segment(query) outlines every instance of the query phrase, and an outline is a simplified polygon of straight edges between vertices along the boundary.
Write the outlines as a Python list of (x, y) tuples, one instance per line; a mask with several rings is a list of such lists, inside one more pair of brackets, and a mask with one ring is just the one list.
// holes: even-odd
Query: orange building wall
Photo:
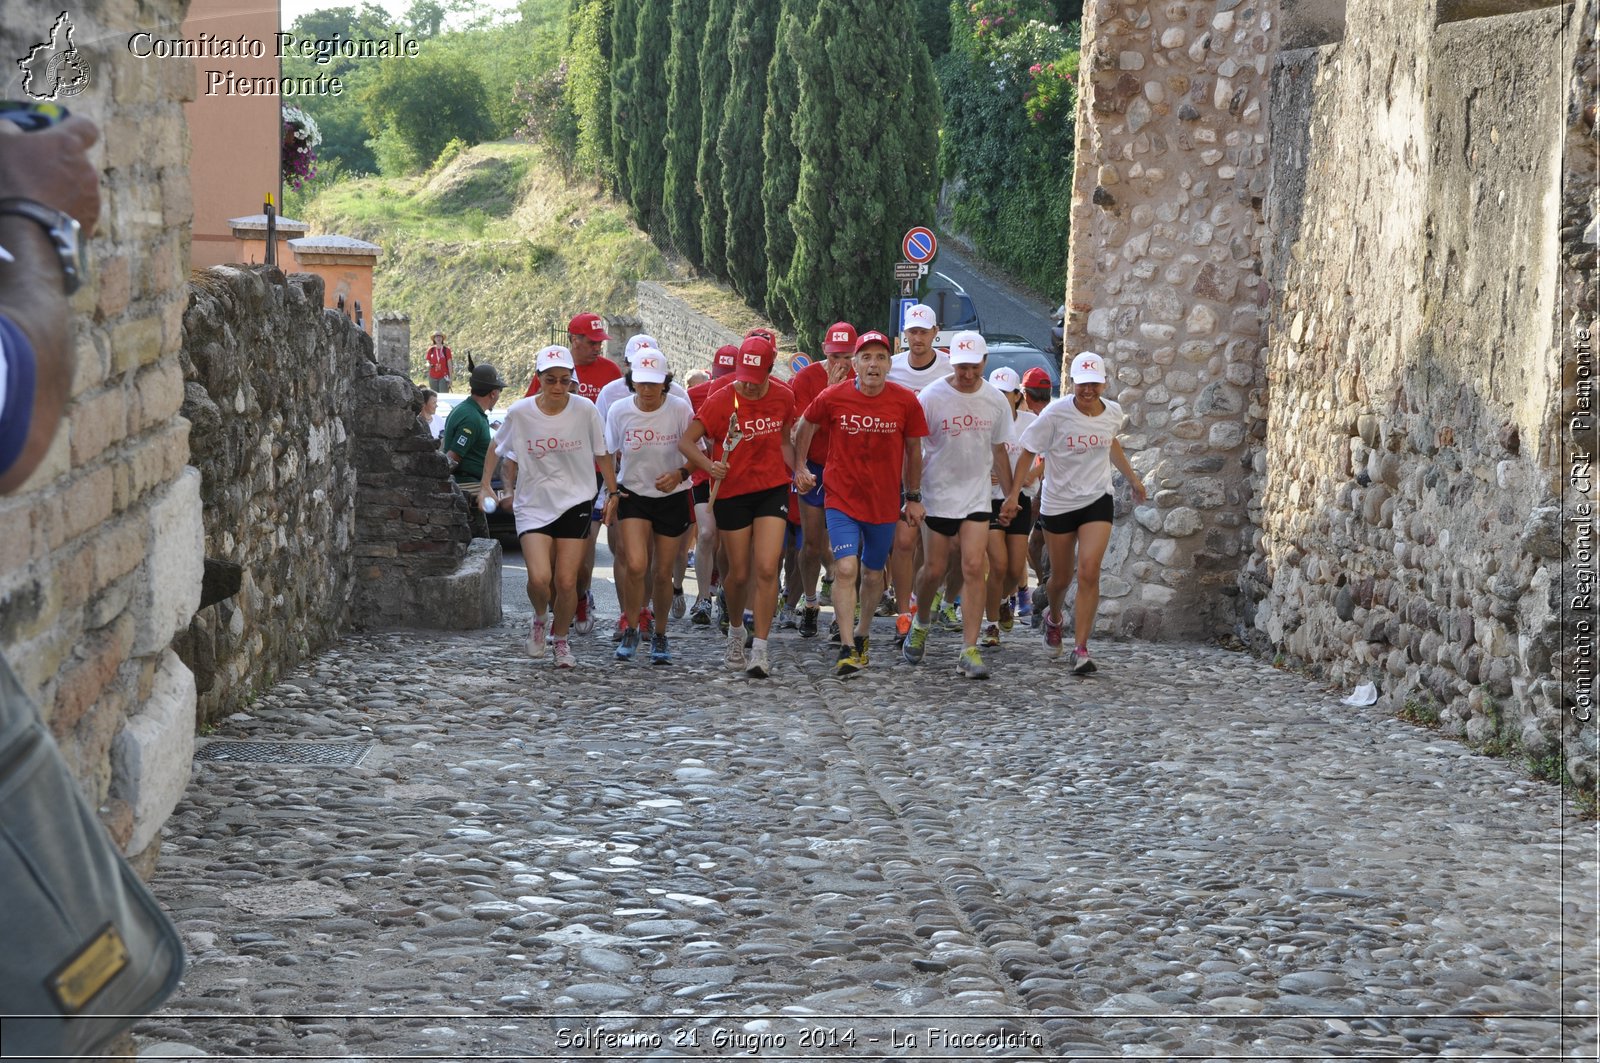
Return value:
[(226, 219), (259, 213), (269, 192), (281, 206), (279, 167), (280, 101), (278, 94), (256, 96), (206, 94), (208, 69), (232, 70), (240, 77), (278, 77), (280, 72), (273, 44), (279, 25), (278, 0), (192, 0), (181, 33), (190, 40), (203, 31), (215, 36), (263, 41), (265, 58), (194, 59), (196, 84), (194, 101), (185, 104), (192, 148), (190, 166), (194, 205), (191, 266), (201, 268), (237, 260), (237, 245)]
[(355, 319), (355, 303), (359, 300), (362, 310), (362, 328), (370, 334), (374, 329), (373, 306), (373, 288), (374, 256), (351, 256), (295, 252), (295, 271), (315, 274), (323, 278), (325, 285), (325, 307), (336, 308), (340, 295), (344, 296), (346, 316)]

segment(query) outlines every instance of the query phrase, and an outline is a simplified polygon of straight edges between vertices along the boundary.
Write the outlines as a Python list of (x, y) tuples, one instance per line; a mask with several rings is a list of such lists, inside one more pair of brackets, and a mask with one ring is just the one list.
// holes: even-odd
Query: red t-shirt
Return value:
[(827, 506), (865, 523), (888, 523), (899, 519), (905, 440), (929, 435), (924, 414), (916, 393), (901, 385), (886, 383), (882, 392), (870, 397), (862, 393), (853, 379), (827, 387), (804, 411), (805, 419), (817, 424), (831, 424), (832, 431), (825, 482)]
[(450, 375), (452, 351), (446, 346), (433, 345), (428, 350), (426, 356), (430, 379), (442, 379)]
[[(619, 379), (624, 375), (622, 370), (615, 362), (603, 356), (597, 356), (592, 363), (574, 368), (574, 377), (577, 381), (576, 393), (593, 402), (597, 401), (600, 389), (612, 381)], [(524, 397), (536, 395), (540, 388), (539, 378), (535, 374)]]
[(794, 412), (794, 396), (788, 385), (769, 379), (767, 392), (760, 399), (752, 400), (739, 395), (733, 387), (722, 387), (708, 396), (696, 416), (705, 429), (706, 436), (717, 444), (717, 454), (726, 437), (737, 399), (738, 424), (743, 435), (729, 459), (730, 469), (719, 492), (719, 498), (726, 498), (783, 485), (790, 481), (793, 474), (783, 459), (782, 445), (792, 424)]
[[(829, 386), (828, 367), (825, 360), (810, 364), (800, 371), (791, 381), (790, 385), (795, 394), (796, 410), (803, 413), (817, 396)], [(806, 457), (811, 462), (820, 466), (826, 464), (831, 428), (829, 424), (824, 423), (815, 432)], [(855, 375), (852, 364), (844, 380), (853, 380)]]
[[(688, 389), (687, 392), (693, 411), (698, 414), (708, 396), (733, 383), (734, 377), (731, 372), (721, 377), (704, 381)], [(691, 474), (691, 483), (698, 484), (709, 481), (710, 476), (697, 468)], [(713, 447), (710, 453), (714, 461), (719, 456), (718, 448)], [(800, 408), (797, 402), (796, 409)]]

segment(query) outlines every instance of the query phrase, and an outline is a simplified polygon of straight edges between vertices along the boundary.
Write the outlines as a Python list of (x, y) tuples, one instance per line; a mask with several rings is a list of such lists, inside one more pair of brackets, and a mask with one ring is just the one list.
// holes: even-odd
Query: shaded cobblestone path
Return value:
[(1099, 676), (1077, 680), (1021, 626), (989, 657), (997, 678), (978, 684), (955, 677), (956, 634), (935, 634), (924, 666), (892, 665), (886, 636), (865, 676), (834, 681), (826, 641), (777, 636), (772, 680), (754, 681), (721, 668), (722, 639), (674, 621), (674, 666), (614, 663), (606, 637), (579, 638), (580, 670), (566, 675), (520, 654), (528, 608), (516, 599), (501, 630), (459, 636), (404, 633), (351, 636), (222, 724), (214, 738), (375, 742), (359, 768), (202, 763), (170, 825), (154, 887), (183, 930), (192, 963), (177, 997), (138, 1033), (212, 1054), (360, 1059), (989, 1058), (1595, 1057), (1594, 827), (1563, 813), (1559, 792), (1427, 731), (1347, 705), (1307, 680), (1211, 647), (1101, 644)]

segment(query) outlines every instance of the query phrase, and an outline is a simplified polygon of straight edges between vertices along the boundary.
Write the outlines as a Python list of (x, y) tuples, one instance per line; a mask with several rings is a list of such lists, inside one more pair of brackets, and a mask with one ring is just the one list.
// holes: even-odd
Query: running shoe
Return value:
[(709, 626), (711, 622), (712, 608), (711, 600), (705, 598), (698, 598), (689, 612), (690, 623), (696, 626)]
[(1044, 643), (1052, 657), (1059, 657), (1063, 651), (1063, 621), (1047, 614), (1043, 620), (1044, 636)]
[(1097, 669), (1086, 647), (1078, 647), (1073, 651), (1072, 660), (1072, 670), (1075, 675), (1084, 676), (1094, 673)]
[(898, 638), (904, 639), (910, 631), (913, 625), (913, 614), (909, 612), (898, 614), (896, 618), (896, 633)]
[(802, 609), (799, 618), (799, 633), (801, 638), (813, 638), (818, 634), (820, 609), (816, 606), (807, 606)]
[(577, 665), (577, 660), (567, 639), (563, 638), (554, 640), (554, 666), (559, 669), (575, 669)]
[(681, 619), (685, 616), (686, 610), (686, 600), (682, 588), (676, 588), (675, 587), (670, 612), (671, 619)]
[(735, 669), (743, 669), (747, 664), (745, 649), (744, 631), (732, 629), (728, 635), (724, 662), (727, 667)]
[(780, 605), (777, 621), (777, 627), (781, 630), (792, 630), (798, 628), (798, 621), (795, 611), (785, 602)]
[(837, 619), (830, 621), (829, 636), (829, 640), (830, 644), (837, 645), (841, 644), (840, 631)]
[(963, 627), (956, 603), (948, 603), (938, 610), (934, 619), (950, 631), (961, 631)]
[(591, 634), (594, 629), (594, 604), (592, 591), (579, 596), (574, 617), (573, 630), (575, 634)]
[(753, 678), (767, 678), (770, 674), (770, 670), (767, 647), (764, 645), (751, 651), (746, 669), (747, 675)]
[(716, 596), (716, 613), (718, 626), (721, 633), (726, 635), (729, 628), (725, 595), (720, 589)]
[(651, 664), (663, 665), (672, 663), (667, 634), (654, 634), (651, 641)]
[(692, 546), (687, 555), (686, 564), (687, 568), (692, 569), (696, 566), (696, 550)]
[(542, 616), (532, 621), (527, 642), (527, 652), (531, 658), (540, 659), (545, 656), (547, 648), (547, 635), (546, 622)]
[(1008, 632), (1012, 630), (1014, 625), (1014, 608), (1012, 598), (1006, 597), (1000, 604), (998, 623), (999, 629)]
[(902, 648), (902, 656), (907, 663), (914, 664), (920, 663), (924, 657), (929, 628), (913, 624), (905, 641)]
[(638, 629), (628, 628), (624, 633), (615, 650), (616, 659), (624, 661), (633, 659), (640, 641), (640, 634)]
[(611, 639), (614, 642), (620, 642), (628, 628), (625, 619), (619, 617), (616, 626), (612, 632)]
[(892, 591), (885, 591), (876, 608), (874, 615), (881, 617), (889, 617), (896, 616), (898, 612), (897, 605)]
[(852, 675), (860, 670), (855, 660), (855, 648), (840, 646), (834, 670), (835, 675), (841, 677)]
[(981, 646), (992, 647), (997, 647), (1001, 644), (1000, 631), (1000, 626), (994, 623), (989, 623), (985, 629), (980, 642)]
[(858, 670), (866, 669), (869, 659), (869, 637), (858, 635), (855, 639), (855, 658)]
[(985, 679), (989, 678), (990, 673), (980, 654), (979, 649), (975, 646), (969, 646), (963, 650), (957, 664), (957, 673), (969, 679)]
[(832, 605), (832, 595), (833, 581), (832, 577), (824, 576), (820, 582), (819, 604), (824, 605)]
[(1015, 614), (1018, 619), (1028, 619), (1031, 625), (1034, 612), (1032, 605), (1032, 591), (1026, 587), (1020, 587), (1015, 596)]
[(654, 624), (653, 610), (648, 607), (646, 607), (641, 610), (638, 627), (640, 631), (649, 631), (653, 630)]
[(1041, 626), (1043, 615), (1047, 610), (1048, 604), (1046, 590), (1042, 584), (1034, 587), (1030, 595), (1031, 602), (1030, 619), (1030, 625), (1036, 628)]

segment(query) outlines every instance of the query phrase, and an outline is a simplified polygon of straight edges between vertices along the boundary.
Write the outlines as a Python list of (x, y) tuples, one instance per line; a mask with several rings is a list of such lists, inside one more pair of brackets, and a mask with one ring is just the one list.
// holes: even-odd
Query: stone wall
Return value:
[[(408, 313), (394, 311), (385, 311), (376, 315), (375, 326), (376, 358), (379, 365), (409, 377), (411, 372), (410, 357), (410, 321)], [(425, 366), (421, 378), (426, 380)]]
[(376, 365), (372, 338), (345, 316), (324, 308), (321, 278), (258, 266), (215, 268), (196, 275), (184, 324), (185, 413), (192, 422), (191, 445), (203, 482), (207, 557), (240, 566), (239, 592), (200, 611), (179, 645), (198, 678), (201, 720), (230, 713), (350, 626), (473, 627), (499, 621), (498, 546), (487, 539), (471, 544), (465, 499), (451, 486), (445, 461), (418, 418), (419, 392), (404, 376)]
[(1224, 633), (1237, 622), (1237, 572), (1250, 547), (1248, 449), (1264, 427), (1260, 253), (1267, 174), (1266, 116), (1269, 65), (1277, 44), (1276, 2), (1183, 1), (1135, 5), (1094, 0), (1086, 6), (1066, 324), (1067, 351), (1096, 350), (1106, 357), (1112, 378), (1108, 392), (1130, 415), (1125, 444), (1152, 497), (1137, 509), (1123, 486), (1103, 584), (1100, 629), (1152, 637), (1192, 637)]
[[(134, 26), (176, 36), (184, 7), (180, 0), (110, 0), (71, 12), (92, 81), (69, 105), (98, 123), (103, 139), (92, 155), (102, 169), (103, 214), (89, 247), (89, 280), (73, 300), (77, 368), (64, 421), (41, 468), (21, 491), (0, 499), (0, 645), (28, 691), (35, 696), (87, 796), (120, 844), (147, 870), (158, 848), (158, 830), (187, 785), (193, 738), (194, 681), (169, 646), (198, 603), (202, 566), (199, 476), (188, 467), (187, 425), (179, 415), (184, 389), (179, 357), (191, 214), (187, 140), (181, 102), (192, 89), (192, 69), (185, 63), (142, 64), (123, 47)], [(45, 38), (61, 9), (0, 0), (0, 54), (17, 58)], [(7, 98), (23, 98), (14, 61), (1, 76)]]
[[(676, 377), (682, 381), (693, 369), (707, 369), (717, 348), (726, 344), (739, 344), (743, 336), (713, 318), (696, 310), (674, 294), (669, 286), (641, 280), (637, 285), (641, 331), (655, 337), (666, 355)], [(616, 358), (621, 363), (621, 351)], [(612, 329), (613, 336), (620, 334)]]
[(370, 340), (344, 316), (322, 309), (321, 280), (302, 273), (289, 278), (274, 267), (219, 267), (196, 274), (184, 323), (185, 415), (190, 419), (192, 459), (202, 474), (207, 555), (242, 567), (239, 593), (200, 611), (180, 647), (197, 675), (201, 722), (232, 712), (304, 658), (329, 644), (348, 623), (352, 590), (351, 556), (355, 517), (355, 475), (352, 465), (352, 384), (357, 362), (370, 357)]
[[(1249, 623), (1280, 653), (1347, 686), (1371, 680), (1389, 706), (1433, 714), (1456, 734), (1542, 759), (1560, 747), (1563, 729), (1561, 642), (1562, 504), (1575, 505), (1561, 458), (1563, 351), (1576, 312), (1589, 325), (1594, 302), (1563, 307), (1562, 292), (1592, 291), (1593, 254), (1577, 246), (1594, 207), (1593, 42), (1561, 8), (1436, 25), (1431, 4), (1348, 0), (1349, 31), (1340, 44), (1283, 54), (1273, 73), (1269, 346), (1266, 359), (1270, 406), (1265, 446), (1255, 453), (1260, 531), (1243, 579)], [(1568, 169), (1566, 229), (1562, 220), (1563, 132), (1583, 146), (1585, 173)], [(1580, 753), (1594, 731), (1568, 726), (1568, 753)], [(1586, 774), (1593, 745), (1573, 769)], [(1563, 230), (1575, 254), (1562, 261)], [(1573, 18), (1594, 17), (1590, 1)]]

